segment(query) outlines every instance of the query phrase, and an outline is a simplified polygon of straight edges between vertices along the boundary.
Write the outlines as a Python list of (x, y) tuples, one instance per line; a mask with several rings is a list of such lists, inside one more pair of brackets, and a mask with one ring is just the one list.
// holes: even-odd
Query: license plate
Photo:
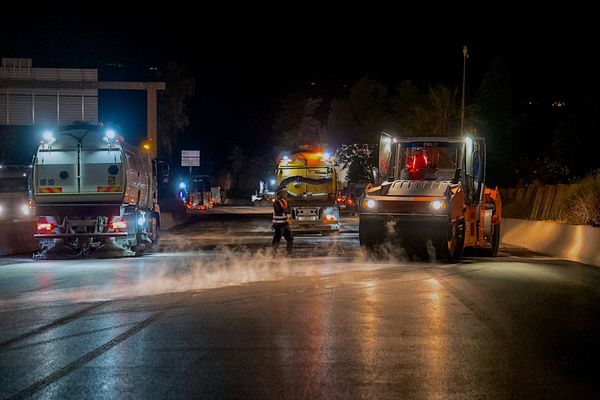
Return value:
[(298, 216), (298, 221), (316, 221), (317, 219), (317, 217), (315, 216)]

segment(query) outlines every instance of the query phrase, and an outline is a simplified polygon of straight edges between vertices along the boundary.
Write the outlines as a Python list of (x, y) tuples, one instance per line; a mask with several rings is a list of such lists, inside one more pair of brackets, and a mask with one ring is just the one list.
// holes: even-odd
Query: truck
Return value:
[(30, 182), (31, 172), (31, 166), (23, 165), (0, 165), (0, 220), (5, 220), (27, 219), (32, 217), (32, 202)]
[(37, 256), (43, 256), (49, 252), (73, 252), (80, 254), (104, 248), (118, 250), (127, 255), (139, 255), (158, 244), (160, 225), (160, 210), (157, 185), (158, 163), (149, 150), (149, 146), (141, 146), (148, 151), (143, 151), (124, 142), (123, 137), (117, 134), (116, 130), (95, 124), (78, 123), (61, 128), (56, 132), (47, 131), (37, 150), (33, 163), (32, 188), (37, 220), (35, 237), (39, 242), (41, 252)]
[(382, 133), (379, 146), (379, 173), (377, 186), (368, 185), (360, 204), (359, 223), (359, 240), (362, 247), (369, 253), (379, 256), (385, 251), (404, 249), (411, 253), (426, 253), (431, 257), (453, 261), (460, 259), (465, 248), (479, 249), (491, 256), (496, 256), (499, 247), (502, 206), (499, 189), (486, 186), (486, 143), (482, 137), (435, 137), (397, 138)]
[(337, 186), (337, 175), (331, 155), (325, 151), (322, 146), (302, 146), (299, 150), (280, 154), (275, 172), (277, 189), (286, 188), (288, 193), (287, 200), (292, 212), (291, 216), (292, 222), (291, 227), (293, 232), (318, 233), (325, 235), (338, 232), (340, 227), (339, 216), (339, 210), (336, 202)]
[(194, 175), (189, 178), (190, 181), (188, 186), (186, 208), (189, 213), (193, 213), (199, 210), (206, 210), (213, 207), (214, 204), (211, 184), (209, 175)]
[(369, 182), (364, 182), (348, 182), (343, 190), (339, 191), (337, 199), (338, 207), (340, 209), (340, 213), (345, 214), (343, 213), (349, 214), (352, 216), (356, 216), (358, 213), (359, 204), (358, 206), (358, 199), (360, 199), (363, 194), (365, 189)]
[[(259, 183), (259, 189), (255, 191), (255, 193), (251, 196), (251, 200), (254, 206), (267, 206), (271, 205), (274, 200), (275, 196), (275, 191), (269, 190), (269, 186), (266, 183), (266, 181), (260, 180)], [(274, 179), (271, 181), (273, 185), (277, 183)]]

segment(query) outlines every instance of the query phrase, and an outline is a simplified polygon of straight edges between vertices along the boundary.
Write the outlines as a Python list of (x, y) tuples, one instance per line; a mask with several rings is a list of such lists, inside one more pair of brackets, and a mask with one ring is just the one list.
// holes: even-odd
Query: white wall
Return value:
[(562, 224), (554, 222), (542, 221), (534, 221), (502, 218), (501, 239), (503, 243), (519, 246), (542, 253), (592, 265), (600, 266), (600, 228), (594, 228), (590, 226)]

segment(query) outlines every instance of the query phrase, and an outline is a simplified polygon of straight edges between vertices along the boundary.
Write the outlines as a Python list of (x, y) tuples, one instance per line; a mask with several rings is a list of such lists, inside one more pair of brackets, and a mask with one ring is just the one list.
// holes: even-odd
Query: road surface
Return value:
[(600, 269), (536, 254), (521, 249), (503, 247), (497, 259), (472, 257), (455, 264), (401, 260), (372, 261), (365, 258), (358, 247), (356, 219), (346, 219), (343, 232), (334, 237), (297, 236), (293, 257), (271, 255), (269, 215), (251, 215), (203, 215), (163, 236), (162, 251), (137, 258), (33, 261), (26, 257), (0, 258), (0, 398), (290, 398), (294, 399), (339, 398), (408, 399), (419, 398), (598, 398), (600, 389), (597, 373), (600, 366)]

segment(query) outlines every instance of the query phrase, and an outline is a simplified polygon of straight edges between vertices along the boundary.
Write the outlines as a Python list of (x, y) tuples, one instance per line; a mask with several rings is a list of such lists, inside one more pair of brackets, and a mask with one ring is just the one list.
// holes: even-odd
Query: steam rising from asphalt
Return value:
[[(295, 277), (323, 276), (355, 270), (365, 271), (388, 267), (390, 262), (401, 268), (410, 258), (406, 251), (396, 243), (388, 241), (373, 254), (364, 254), (355, 243), (349, 243), (350, 239), (339, 236), (316, 240), (296, 240), (293, 257), (285, 257), (285, 244), (283, 239), (277, 254), (272, 253), (269, 240), (263, 234), (260, 239), (251, 235), (242, 237), (233, 235), (225, 242), (223, 232), (213, 236), (213, 232), (198, 236), (178, 235), (177, 240), (170, 240), (167, 234), (161, 245), (162, 252), (140, 259), (99, 260), (90, 266), (89, 261), (75, 260), (59, 262), (49, 266), (50, 270), (72, 269), (83, 274), (89, 273), (92, 278), (86, 280), (88, 286), (69, 289), (51, 287), (44, 291), (33, 291), (21, 296), (20, 301), (77, 301), (81, 302), (186, 292), (242, 285), (255, 282), (272, 281)], [(94, 285), (94, 276), (100, 277), (102, 283)], [(103, 269), (100, 273), (96, 268)]]
[[(384, 267), (381, 263), (374, 263), (365, 258), (359, 250), (348, 255), (340, 245), (336, 237), (317, 248), (296, 247), (294, 257), (285, 257), (285, 243), (281, 244), (277, 254), (273, 253), (270, 245), (252, 249), (243, 245), (226, 246), (220, 245), (210, 251), (188, 251), (197, 248), (198, 244), (192, 241), (165, 245), (172, 250), (178, 249), (179, 253), (158, 253), (145, 259), (142, 267), (130, 267), (131, 263), (138, 263), (140, 259), (120, 259), (113, 275), (108, 274), (110, 278), (101, 285), (93, 285), (75, 289), (54, 289), (32, 292), (21, 297), (21, 300), (46, 301), (66, 300), (79, 302), (147, 296), (194, 291), (240, 285), (256, 282), (272, 281), (293, 277), (324, 276), (354, 269), (370, 270)], [(67, 268), (87, 269), (92, 275), (96, 273), (94, 265), (82, 265), (82, 261), (72, 260), (56, 268)], [(95, 261), (96, 267), (110, 271), (111, 265), (115, 260)]]

